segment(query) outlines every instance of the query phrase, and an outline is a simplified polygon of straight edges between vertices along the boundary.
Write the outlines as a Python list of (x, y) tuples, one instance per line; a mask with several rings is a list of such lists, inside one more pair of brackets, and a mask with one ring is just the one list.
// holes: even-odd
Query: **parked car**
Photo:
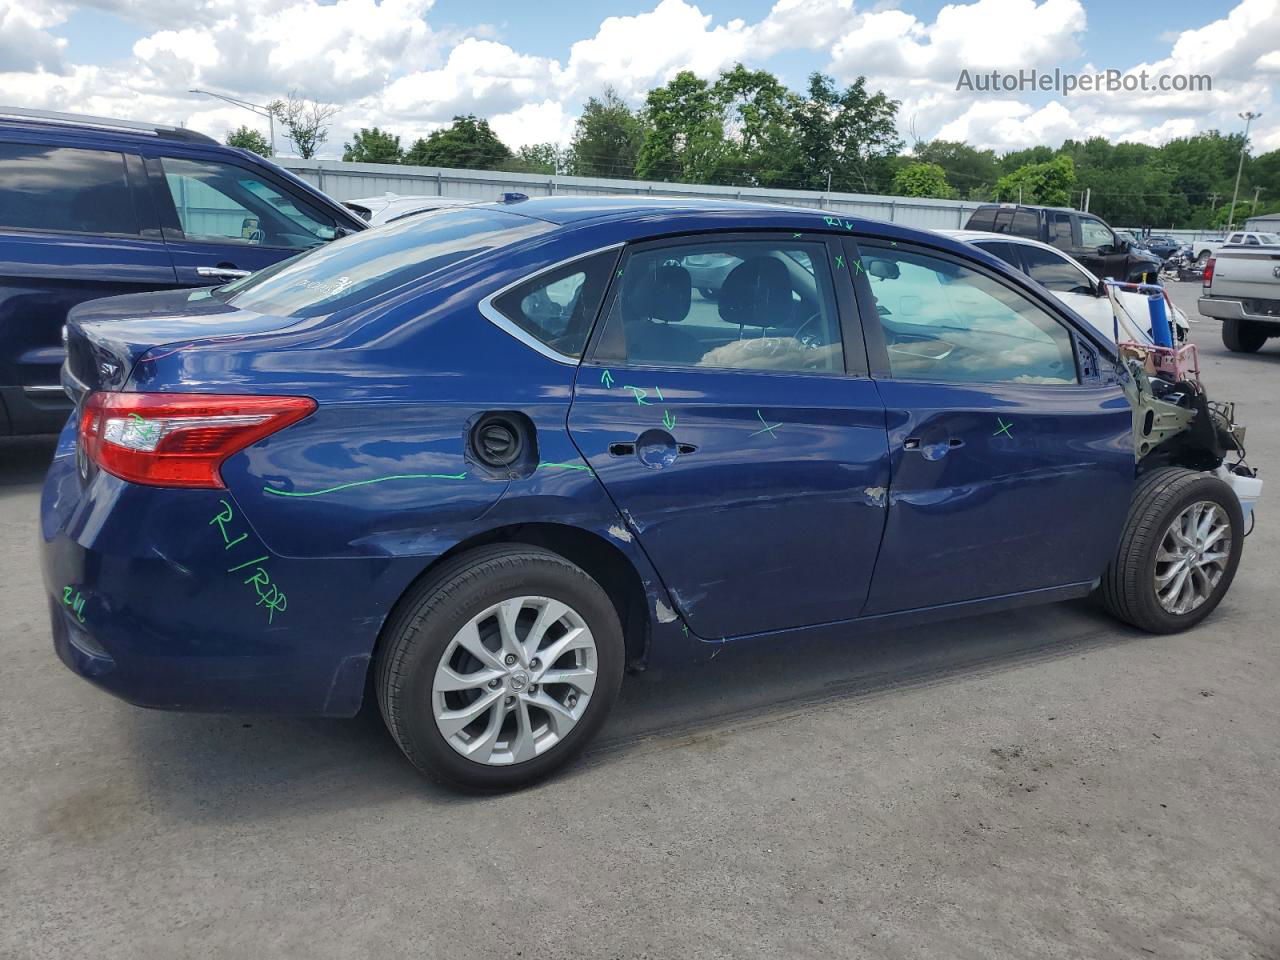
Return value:
[(1233, 352), (1257, 352), (1270, 337), (1280, 336), (1280, 237), (1277, 244), (1269, 247), (1257, 245), (1223, 246), (1207, 263), (1204, 271), (1202, 295), (1198, 303), (1200, 314), (1222, 320), (1222, 337), (1224, 345)]
[[(978, 247), (1027, 274), (1087, 320), (1101, 334), (1114, 343), (1116, 336), (1116, 317), (1103, 284), (1097, 280), (1077, 261), (1048, 244), (1007, 234), (997, 234), (965, 230), (940, 232)], [(1147, 295), (1138, 292), (1119, 290), (1116, 295), (1125, 313), (1118, 318), (1121, 338), (1148, 343), (1153, 343)], [(1166, 297), (1166, 311), (1175, 328), (1177, 341), (1185, 341), (1189, 333), (1189, 318)]]
[(391, 222), (400, 218), (447, 207), (467, 205), (480, 201), (433, 195), (400, 195), (389, 193), (382, 196), (343, 201), (343, 205), (373, 227)]
[(1280, 244), (1280, 235), (1264, 231), (1235, 231), (1226, 236), (1225, 239), (1203, 240), (1196, 241), (1193, 245), (1196, 251), (1196, 260), (1205, 261), (1215, 254), (1224, 246), (1272, 246)]
[(1162, 260), (1121, 237), (1097, 216), (1071, 209), (1010, 204), (988, 204), (976, 208), (964, 229), (1026, 237), (1047, 243), (1073, 256), (1099, 279), (1113, 279), (1131, 282), (1157, 282)]
[(1179, 250), (1180, 246), (1179, 241), (1167, 236), (1148, 236), (1145, 240), (1146, 249), (1163, 260), (1167, 260)]
[(58, 431), (71, 407), (57, 380), (63, 357), (61, 331), (69, 308), (83, 301), (130, 292), (216, 285), (364, 227), (363, 222), (298, 178), (250, 152), (224, 146), (194, 131), (148, 124), (0, 107), (0, 436)]
[[(1233, 488), (1216, 475), (1230, 431), (1187, 427), (1211, 414), (1199, 392), (1119, 371), (1106, 340), (1028, 277), (978, 249), (925, 231), (774, 206), (656, 198), (566, 197), (442, 210), (350, 237), (213, 290), (126, 296), (77, 307), (69, 322), (65, 382), (78, 407), (60, 438), (42, 496), (42, 556), (56, 652), (73, 671), (126, 701), (167, 709), (354, 715), (370, 682), (392, 736), (417, 768), (455, 783), (490, 789), (525, 783), (553, 771), (592, 739), (616, 699), (625, 666), (678, 662), (748, 637), (775, 644), (1087, 595), (1096, 589), (1121, 620), (1160, 633), (1195, 625), (1222, 601), (1242, 555), (1242, 509)], [(737, 259), (713, 302), (694, 297), (684, 259), (699, 254)]]

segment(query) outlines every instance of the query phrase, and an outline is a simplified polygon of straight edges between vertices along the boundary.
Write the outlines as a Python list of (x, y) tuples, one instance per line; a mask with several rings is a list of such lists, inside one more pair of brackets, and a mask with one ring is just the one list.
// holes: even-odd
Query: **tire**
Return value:
[[(1152, 633), (1174, 633), (1195, 626), (1215, 609), (1233, 581), (1243, 548), (1243, 519), (1239, 501), (1231, 487), (1215, 476), (1176, 467), (1162, 467), (1141, 477), (1136, 487), (1119, 546), (1101, 581), (1101, 598), (1108, 611), (1123, 622)], [(1215, 507), (1227, 533), (1201, 551), (1207, 556), (1220, 551), (1227, 556), (1198, 582), (1194, 572), (1187, 577), (1193, 591), (1200, 584), (1207, 584), (1214, 574), (1218, 577), (1201, 601), (1186, 609), (1168, 609), (1158, 592), (1157, 576), (1175, 575), (1164, 585), (1170, 590), (1177, 588), (1176, 563), (1167, 561), (1166, 539), (1174, 537), (1171, 527), (1188, 511), (1199, 509), (1205, 504)], [(1225, 551), (1209, 549), (1227, 537), (1231, 539)], [(1187, 549), (1193, 556), (1197, 548), (1178, 545), (1177, 550)]]
[[(549, 550), (520, 543), (477, 548), (449, 562), (407, 593), (384, 629), (375, 680), (380, 711), (393, 738), (413, 765), (432, 778), (469, 789), (493, 791), (518, 787), (542, 779), (574, 758), (597, 733), (616, 700), (623, 673), (626, 650), (617, 613), (607, 593), (585, 571)], [(544, 651), (574, 631), (575, 647), (537, 669), (538, 653), (519, 643), (520, 661), (506, 668), (504, 654), (518, 648), (503, 646), (496, 613), (486, 612), (505, 601), (509, 610), (521, 609), (514, 631), (529, 640), (540, 621), (539, 601), (549, 599), (567, 606), (567, 613), (545, 630), (539, 650)], [(453, 693), (436, 689), (437, 673), (447, 655), (450, 681), (492, 675), (496, 678)], [(567, 683), (535, 682), (555, 668), (562, 677), (571, 666), (576, 675), (588, 675), (594, 665), (593, 687), (585, 692)], [(483, 662), (454, 640), (480, 616), (474, 640), (490, 651)], [(453, 730), (458, 717), (472, 712), (486, 699), (493, 703), (464, 728)], [(483, 763), (459, 752), (465, 747), (489, 759)], [(531, 743), (540, 743), (536, 755), (518, 756)], [(452, 731), (447, 736), (436, 718), (439, 711)], [(557, 710), (544, 709), (547, 698), (556, 698)], [(592, 656), (581, 643), (594, 644)]]
[(1229, 351), (1236, 352), (1251, 353), (1256, 352), (1263, 346), (1268, 338), (1265, 329), (1254, 323), (1234, 318), (1230, 318), (1222, 320), (1222, 341)]

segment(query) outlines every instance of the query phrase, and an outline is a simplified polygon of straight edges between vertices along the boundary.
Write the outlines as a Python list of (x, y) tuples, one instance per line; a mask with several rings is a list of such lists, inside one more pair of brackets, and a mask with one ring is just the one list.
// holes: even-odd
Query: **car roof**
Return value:
[(731, 212), (741, 216), (757, 212), (764, 218), (775, 219), (780, 213), (793, 212), (822, 216), (822, 212), (811, 208), (733, 200), (652, 196), (640, 194), (608, 196), (559, 196), (534, 198), (508, 202), (496, 201), (485, 205), (519, 215), (559, 224), (566, 224), (588, 220), (624, 221), (643, 218), (647, 220), (678, 219), (682, 217)]
[(980, 240), (1017, 243), (1046, 249), (1062, 254), (1061, 250), (1051, 245), (1034, 239), (1012, 234), (983, 231), (959, 229), (943, 229), (936, 232), (963, 242), (970, 243)]
[(54, 131), (72, 131), (103, 134), (115, 137), (131, 137), (160, 138), (194, 144), (221, 146), (215, 139), (196, 131), (175, 126), (51, 111), (46, 111), (0, 105), (0, 125), (21, 127), (28, 129)]

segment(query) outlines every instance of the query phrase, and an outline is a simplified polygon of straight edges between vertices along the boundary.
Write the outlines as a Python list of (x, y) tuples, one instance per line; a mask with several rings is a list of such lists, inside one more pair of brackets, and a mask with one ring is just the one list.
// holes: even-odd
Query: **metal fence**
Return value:
[(744, 187), (739, 187), (483, 171), (287, 158), (276, 158), (279, 164), (340, 201), (391, 193), (405, 195), (434, 195), (483, 200), (497, 199), (503, 192), (519, 192), (531, 197), (561, 195), (597, 196), (630, 195), (731, 199), (809, 207), (929, 229), (961, 228), (980, 202)]
[[(392, 193), (403, 195), (438, 195), (468, 199), (491, 200), (506, 192), (519, 192), (531, 197), (558, 195), (636, 195), (730, 199), (810, 207), (927, 229), (961, 229), (980, 201), (969, 201), (694, 184), (468, 170), (278, 157), (276, 162), (340, 201)], [(1184, 243), (1223, 235), (1222, 231), (1164, 230), (1152, 228), (1153, 235), (1173, 237)], [(1139, 233), (1142, 228), (1116, 227)]]

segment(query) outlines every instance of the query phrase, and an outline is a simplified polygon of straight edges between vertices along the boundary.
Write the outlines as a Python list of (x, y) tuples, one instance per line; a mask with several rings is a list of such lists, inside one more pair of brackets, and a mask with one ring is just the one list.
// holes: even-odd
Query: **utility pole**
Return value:
[(1089, 213), (1091, 197), (1091, 188), (1086, 188), (1084, 195), (1083, 206), (1083, 212)]
[(236, 98), (221, 94), (199, 89), (191, 89), (189, 92), (213, 97), (250, 111), (258, 115), (267, 117), (269, 121), (271, 153), (275, 156), (274, 113), (268, 106), (256, 104)]
[(1211, 206), (1211, 215), (1216, 209), (1216, 203), (1219, 196), (1216, 192), (1210, 194)]
[(1253, 201), (1251, 211), (1251, 216), (1256, 215), (1257, 207), (1259, 201), (1259, 197), (1261, 189), (1261, 186), (1255, 186), (1254, 200)]
[(1246, 121), (1246, 125), (1241, 148), (1235, 185), (1233, 192), (1232, 203), (1228, 218), (1228, 230), (1234, 229), (1235, 206), (1237, 200), (1245, 153), (1247, 149), (1249, 128), (1252, 120), (1262, 116), (1259, 112), (1246, 111), (1237, 115)]

